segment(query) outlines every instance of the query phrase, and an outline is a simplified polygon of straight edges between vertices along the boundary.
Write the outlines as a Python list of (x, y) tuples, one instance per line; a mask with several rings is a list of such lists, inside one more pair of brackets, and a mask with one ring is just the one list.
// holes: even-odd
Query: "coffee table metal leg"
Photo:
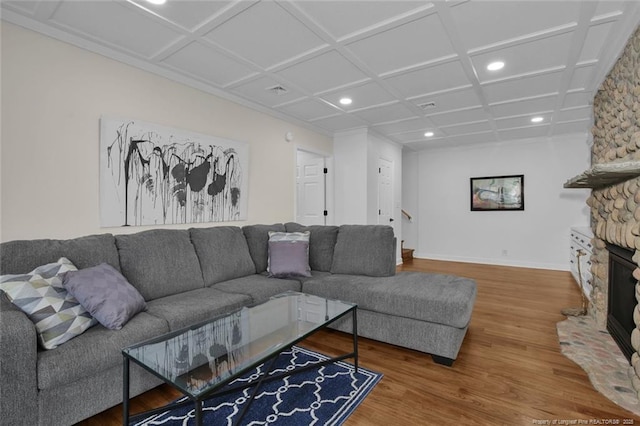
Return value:
[(352, 329), (353, 337), (353, 341), (354, 349), (353, 347), (354, 355), (354, 364), (356, 374), (358, 371), (358, 343), (357, 338), (358, 340), (357, 331), (357, 309), (353, 309), (352, 314), (352, 323), (353, 331)]
[(129, 379), (130, 381), (129, 374), (129, 359), (125, 356), (123, 359), (123, 425), (128, 426), (129, 422)]
[(195, 423), (197, 426), (201, 426), (202, 424), (202, 401), (196, 399), (195, 404)]

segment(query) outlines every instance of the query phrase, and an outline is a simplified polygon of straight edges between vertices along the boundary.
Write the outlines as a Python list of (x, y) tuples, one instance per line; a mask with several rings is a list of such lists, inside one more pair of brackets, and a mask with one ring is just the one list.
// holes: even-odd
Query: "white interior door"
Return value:
[(297, 153), (297, 172), (296, 185), (297, 189), (296, 214), (296, 221), (301, 224), (306, 225), (325, 225), (326, 197), (325, 166), (325, 159), (323, 156), (299, 150)]
[(393, 162), (379, 157), (378, 200), (378, 224), (382, 224), (391, 225), (394, 220), (393, 215)]

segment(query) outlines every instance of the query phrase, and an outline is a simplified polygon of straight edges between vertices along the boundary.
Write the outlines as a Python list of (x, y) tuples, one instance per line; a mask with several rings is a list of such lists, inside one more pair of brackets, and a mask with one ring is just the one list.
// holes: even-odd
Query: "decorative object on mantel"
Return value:
[(101, 117), (100, 135), (100, 226), (158, 225), (232, 221), (245, 220), (247, 216), (247, 194), (248, 190), (249, 144), (138, 121)]
[(611, 163), (599, 164), (595, 164), (588, 170), (566, 181), (563, 188), (600, 188), (617, 184), (636, 177), (640, 176), (640, 162), (636, 161)]
[(515, 210), (524, 210), (524, 175), (509, 175), (506, 176), (474, 177), (470, 178), (470, 195), (471, 211), (492, 211)]

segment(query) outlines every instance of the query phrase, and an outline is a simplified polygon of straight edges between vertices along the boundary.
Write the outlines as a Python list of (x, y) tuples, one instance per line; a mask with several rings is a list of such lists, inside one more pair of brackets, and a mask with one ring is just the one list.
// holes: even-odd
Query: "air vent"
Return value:
[(264, 89), (272, 93), (279, 96), (284, 94), (288, 93), (288, 89), (280, 85), (275, 85), (277, 86), (270, 87), (266, 89)]
[(425, 102), (427, 103), (418, 104), (418, 108), (419, 107), (424, 110), (426, 110), (436, 108), (436, 103), (434, 102)]

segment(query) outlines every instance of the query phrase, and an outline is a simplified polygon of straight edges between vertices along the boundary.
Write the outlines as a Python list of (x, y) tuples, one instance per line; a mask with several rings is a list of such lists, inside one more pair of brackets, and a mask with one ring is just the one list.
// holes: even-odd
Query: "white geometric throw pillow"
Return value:
[(44, 349), (53, 349), (65, 342), (81, 334), (97, 322), (62, 285), (62, 275), (67, 272), (78, 270), (67, 258), (62, 257), (55, 263), (40, 266), (28, 274), (6, 275), (0, 276), (0, 290), (4, 291), (11, 302), (23, 311), (35, 325), (39, 341)]

